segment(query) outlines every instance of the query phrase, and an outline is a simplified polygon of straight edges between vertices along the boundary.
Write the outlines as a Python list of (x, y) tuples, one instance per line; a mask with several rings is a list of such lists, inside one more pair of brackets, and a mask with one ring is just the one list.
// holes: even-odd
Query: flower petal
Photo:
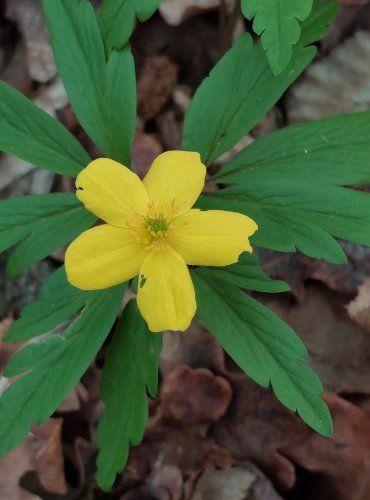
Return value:
[(129, 217), (134, 213), (144, 214), (149, 200), (144, 186), (139, 177), (127, 168), (119, 163), (107, 158), (103, 158), (92, 161), (79, 175), (76, 180), (77, 198), (85, 205), (86, 209), (105, 221), (109, 224), (120, 227), (124, 227), (127, 216)]
[(183, 331), (188, 328), (196, 312), (196, 304), (194, 287), (187, 267), (183, 259), (169, 247), (165, 249), (151, 251), (144, 261), (140, 271), (138, 293), (137, 298), (138, 306), (142, 315), (147, 322), (150, 330), (156, 332), (167, 330)]
[(68, 247), (65, 257), (65, 265), (68, 281), (74, 286), (83, 290), (95, 290), (108, 288), (124, 282), (139, 274), (140, 267), (148, 252), (143, 245), (139, 244), (133, 236), (131, 231), (127, 229), (114, 227), (109, 225), (101, 225), (85, 231)]
[(224, 266), (237, 262), (240, 254), (245, 251), (252, 252), (252, 248), (248, 239), (258, 228), (257, 224), (250, 218), (240, 213), (214, 210), (204, 211), (193, 209), (172, 221), (172, 226), (174, 233), (174, 240), (172, 246), (184, 259), (188, 265), (216, 266)]
[(202, 164), (198, 153), (181, 151), (168, 151), (158, 156), (154, 161), (143, 181), (149, 196), (150, 200), (155, 202), (156, 208), (166, 214), (173, 215), (173, 206), (175, 205), (177, 211), (175, 215), (179, 215), (192, 207), (199, 196), (204, 186), (206, 171), (206, 167)]

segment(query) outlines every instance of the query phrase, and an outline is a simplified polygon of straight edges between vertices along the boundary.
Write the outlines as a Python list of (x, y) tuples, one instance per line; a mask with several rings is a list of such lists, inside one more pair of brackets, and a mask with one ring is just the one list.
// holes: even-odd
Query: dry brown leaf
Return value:
[(57, 412), (62, 413), (76, 411), (80, 409), (81, 405), (81, 401), (88, 401), (88, 393), (86, 389), (80, 381), (72, 390), (58, 408)]
[(43, 13), (42, 4), (39, 0), (17, 0), (16, 2), (12, 1), (8, 2), (7, 16), (18, 24), (18, 27), (23, 36), (27, 52), (28, 69), (30, 75), (33, 80), (44, 83), (50, 80), (56, 75), (57, 71), (55, 64)]
[(333, 415), (334, 425), (334, 435), (332, 439), (324, 438), (315, 433), (306, 434), (306, 439), (287, 441), (279, 446), (279, 451), (296, 465), (311, 473), (308, 482), (309, 487), (301, 498), (307, 500), (322, 498), (326, 500), (368, 500), (370, 496), (370, 419), (363, 411), (352, 404), (333, 394), (327, 394), (325, 398)]
[(263, 298), (264, 302), (295, 329), (306, 345), (310, 354), (310, 361), (313, 368), (319, 375), (326, 389), (341, 393), (358, 394), (370, 394), (370, 363), (370, 336), (350, 319), (345, 308), (346, 302), (346, 297), (334, 293), (322, 285), (312, 284), (306, 288), (305, 301), (298, 304), (293, 302), (287, 297), (268, 296)]
[(48, 491), (62, 495), (67, 492), (67, 487), (64, 474), (64, 460), (62, 448), (61, 437), (63, 419), (59, 418), (57, 419), (49, 419), (43, 424), (34, 428), (32, 434), (29, 438), (32, 442), (33, 447), (35, 451), (35, 469), (40, 480), (41, 485)]
[(171, 332), (163, 334), (163, 346), (160, 361), (160, 371), (164, 377), (179, 364), (184, 363), (193, 368), (206, 368), (213, 372), (218, 373), (223, 370), (224, 362), (224, 353), (221, 347), (209, 333), (209, 332), (200, 326), (195, 318), (186, 335)]
[(150, 477), (145, 482), (137, 488), (132, 489), (121, 497), (121, 500), (142, 500), (148, 498), (154, 498), (157, 500), (183, 500), (183, 480), (181, 472), (177, 467), (170, 465), (165, 465), (163, 466), (155, 466)]
[(209, 370), (204, 368), (193, 369), (184, 364), (180, 364), (169, 373), (165, 378), (161, 386), (160, 393), (160, 400), (162, 415), (163, 419), (181, 426), (189, 426), (197, 423), (212, 422), (218, 421), (227, 409), (230, 403), (232, 395), (232, 391), (230, 385), (224, 377), (216, 376)]
[[(163, 0), (159, 6), (159, 10), (162, 16), (168, 24), (176, 26), (178, 25), (186, 19), (201, 12), (218, 8), (220, 4), (220, 0)], [(233, 4), (233, 0), (225, 0), (230, 8)]]
[(162, 153), (163, 149), (160, 143), (153, 136), (143, 132), (137, 129), (135, 136), (132, 147), (132, 158), (135, 172), (142, 178), (144, 178), (154, 160), (158, 155)]
[(124, 478), (126, 484), (141, 481), (147, 477), (154, 466), (159, 466), (169, 465), (178, 467), (183, 474), (190, 475), (196, 474), (208, 467), (215, 466), (223, 468), (235, 463), (235, 459), (228, 450), (218, 445), (213, 438), (207, 436), (208, 425), (198, 424), (186, 427), (175, 426), (158, 419), (155, 425), (149, 425), (143, 443), (137, 448), (132, 448)]
[[(333, 394), (327, 394), (325, 398), (332, 413), (335, 433), (332, 439), (322, 437), (310, 429), (295, 415), (282, 407), (270, 391), (263, 390), (241, 374), (233, 376), (236, 398), (226, 417), (216, 425), (213, 434), (220, 445), (231, 451), (238, 461), (249, 460), (259, 464), (264, 471), (281, 489), (302, 492), (300, 499), (326, 498), (324, 500), (364, 500), (369, 497), (363, 496), (364, 491), (369, 495), (370, 477), (370, 419), (361, 409)], [(297, 475), (296, 466), (310, 474), (301, 477)]]
[(62, 495), (67, 492), (67, 487), (64, 475), (64, 461), (61, 444), (61, 433), (62, 419), (50, 419), (36, 428), (20, 446), (5, 456), (0, 462), (0, 498), (6, 500), (35, 500), (41, 498), (33, 494), (24, 490), (19, 483), (21, 478), (26, 472), (35, 471), (37, 472), (41, 485), (48, 491), (53, 493)]
[(183, 116), (181, 113), (180, 115), (173, 109), (164, 110), (160, 115), (156, 117), (155, 122), (160, 134), (161, 140), (166, 150), (176, 150), (181, 149), (181, 145), (183, 129)]
[(350, 316), (352, 320), (353, 320), (367, 331), (370, 332), (370, 279), (368, 279), (358, 288), (358, 294), (355, 299), (348, 304), (347, 309)]
[(251, 463), (247, 462), (225, 469), (221, 469), (211, 468), (204, 471), (197, 482), (193, 493), (189, 500), (281, 500), (280, 496), (274, 489), (270, 481)]
[(138, 81), (138, 115), (145, 121), (149, 120), (155, 117), (171, 97), (177, 82), (178, 67), (170, 61), (168, 57), (164, 56), (154, 56), (146, 59)]
[(4, 342), (4, 339), (9, 328), (13, 320), (11, 316), (10, 316), (0, 321), (0, 375), (4, 369), (8, 362), (15, 352), (19, 349), (20, 345), (19, 344)]
[(287, 107), (289, 122), (292, 123), (315, 120), (327, 116), (336, 115), (342, 113), (366, 110), (370, 108), (370, 65), (365, 63), (370, 60), (370, 32), (358, 31), (353, 37), (336, 48), (326, 57), (308, 68), (299, 83), (292, 87)]
[(30, 96), (33, 90), (32, 81), (29, 74), (26, 62), (27, 55), (26, 52), (26, 48), (23, 42), (22, 42), (17, 44), (17, 45), (10, 61), (4, 68), (3, 72), (1, 74), (1, 79), (8, 83), (10, 85), (26, 95)]

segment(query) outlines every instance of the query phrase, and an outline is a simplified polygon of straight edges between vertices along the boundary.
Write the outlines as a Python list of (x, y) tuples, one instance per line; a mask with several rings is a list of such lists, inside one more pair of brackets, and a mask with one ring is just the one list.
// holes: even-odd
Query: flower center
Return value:
[(164, 236), (167, 232), (169, 228), (169, 224), (163, 214), (159, 214), (154, 218), (146, 216), (144, 219), (144, 225), (150, 235), (154, 238), (160, 238)]
[(170, 222), (171, 217), (167, 216), (156, 208), (154, 203), (150, 202), (147, 207), (145, 216), (134, 216), (127, 224), (129, 228), (134, 232), (135, 239), (147, 247), (159, 250), (170, 244), (173, 238), (173, 233)]

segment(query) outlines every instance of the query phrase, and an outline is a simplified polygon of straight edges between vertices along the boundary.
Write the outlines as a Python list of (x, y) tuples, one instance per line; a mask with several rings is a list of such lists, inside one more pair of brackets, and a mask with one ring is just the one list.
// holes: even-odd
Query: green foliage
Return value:
[(301, 44), (306, 46), (324, 38), (327, 32), (327, 27), (333, 22), (339, 11), (339, 3), (335, 0), (315, 0), (313, 9), (308, 19), (303, 24), (304, 28), (301, 33), (301, 36), (299, 41)]
[(57, 194), (33, 195), (13, 198), (0, 202), (0, 230), (1, 234), (0, 251), (3, 251), (18, 242), (20, 243), (9, 259), (7, 271), (13, 276), (21, 272), (35, 262), (47, 256), (73, 239), (93, 224), (96, 218), (84, 208), (73, 194)]
[(262, 47), (260, 42), (253, 44), (251, 37), (247, 34), (242, 35), (233, 46), (212, 70), (208, 78), (204, 80), (198, 89), (186, 114), (184, 128), (183, 150), (200, 152), (203, 161), (207, 166), (231, 148), (247, 133), (252, 129), (265, 114), (277, 101), (289, 86), (312, 60), (317, 50), (313, 47), (306, 47), (307, 41), (311, 43), (316, 36), (320, 36), (328, 22), (330, 11), (321, 8), (313, 11), (312, 15), (303, 26), (302, 35), (302, 41), (293, 48), (293, 55), (285, 71), (278, 76), (274, 76), (263, 53)]
[(104, 40), (108, 51), (112, 49), (120, 50), (127, 43), (133, 31), (136, 17), (141, 21), (145, 21), (151, 17), (162, 0), (103, 0), (99, 13), (99, 21)]
[(42, 0), (48, 24), (56, 61), (70, 101), (81, 124), (103, 154), (130, 166), (130, 150), (135, 130), (136, 114), (136, 94), (135, 71), (131, 50), (128, 46), (123, 50), (111, 53), (108, 60), (106, 60), (104, 45), (96, 16), (91, 3), (87, 0), (78, 1), (74, 0)]
[(293, 46), (299, 41), (301, 29), (299, 21), (304, 21), (309, 15), (312, 9), (313, 0), (242, 0), (242, 11), (246, 18), (250, 20), (254, 18), (253, 25), (253, 29), (258, 35), (262, 35), (261, 39), (263, 49), (267, 52), (267, 56), (271, 67), (275, 75), (279, 74), (286, 68), (293, 54)]
[(259, 139), (240, 153), (215, 176), (215, 181), (234, 185), (202, 198), (199, 204), (202, 208), (213, 208), (233, 210), (247, 214), (259, 223), (259, 229), (254, 238), (255, 244), (268, 248), (283, 251), (293, 251), (297, 248), (307, 255), (337, 263), (345, 262), (346, 258), (333, 236), (370, 245), (370, 195), (344, 186), (364, 184), (370, 181), (369, 161), (370, 153), (370, 112), (349, 114), (286, 128)]
[(7, 332), (6, 341), (11, 342), (17, 342), (26, 340), (44, 333), (48, 332), (68, 319), (85, 305), (87, 299), (91, 294), (80, 290), (70, 285), (67, 280), (64, 266), (56, 271), (52, 276), (45, 281), (39, 293), (39, 298), (24, 308), (19, 319), (13, 322)]
[(293, 58), (290, 63), (288, 70), (278, 77), (274, 77), (263, 54), (260, 43), (254, 44), (249, 34), (241, 35), (233, 46), (212, 70), (209, 77), (203, 81), (196, 93), (186, 114), (184, 128), (184, 136), (182, 148), (186, 150), (200, 152), (203, 162), (208, 166), (238, 142), (265, 114), (277, 101), (288, 87), (300, 74), (314, 57), (315, 51), (314, 47), (307, 48), (297, 47)]
[(0, 454), (2, 455), (17, 446), (27, 435), (33, 423), (39, 424), (44, 421), (53, 413), (75, 385), (86, 370), (107, 336), (115, 320), (122, 298), (125, 286), (116, 287), (102, 292), (86, 292), (86, 299), (85, 306), (81, 314), (67, 329), (64, 335), (53, 335), (36, 343), (29, 344), (13, 357), (5, 371), (6, 376), (23, 375), (14, 382), (3, 394), (0, 399), (0, 413), (1, 417), (0, 438)]
[(154, 13), (157, 9), (161, 2), (161, 0), (140, 0), (135, 2), (137, 4), (136, 11), (138, 19), (142, 22), (144, 22), (148, 20)]
[(245, 289), (262, 292), (275, 293), (289, 291), (290, 289), (288, 284), (279, 280), (273, 280), (265, 275), (260, 265), (258, 256), (255, 252), (252, 254), (244, 253), (239, 257), (239, 261), (232, 265), (224, 267), (204, 268), (204, 270), (211, 273), (212, 277), (224, 280), (237, 286)]
[(291, 328), (287, 325), (270, 310), (232, 285), (212, 277), (212, 272), (201, 268), (192, 273), (196, 289), (198, 308), (198, 315), (225, 350), (246, 374), (263, 387), (271, 386), (278, 400), (289, 409), (297, 412), (308, 425), (324, 436), (330, 436), (332, 432), (332, 424), (328, 408), (321, 398), (322, 386), (319, 379), (307, 364), (307, 353), (304, 345)]
[(0, 150), (19, 157), (32, 164), (63, 175), (76, 176), (79, 172), (90, 160), (88, 155), (72, 134), (60, 123), (52, 118), (46, 113), (17, 91), (0, 80), (0, 93), (1, 97), (0, 106)]
[(121, 319), (116, 329), (106, 358), (101, 381), (101, 394), (106, 407), (99, 424), (97, 432), (97, 440), (100, 450), (97, 461), (98, 471), (97, 480), (102, 489), (109, 489), (113, 484), (116, 474), (122, 470), (126, 462), (130, 444), (137, 445), (141, 442), (144, 432), (148, 416), (147, 388), (152, 397), (156, 397), (158, 378), (158, 365), (162, 344), (162, 334), (154, 334), (149, 332), (145, 322), (139, 312), (135, 301), (130, 301), (124, 311)]

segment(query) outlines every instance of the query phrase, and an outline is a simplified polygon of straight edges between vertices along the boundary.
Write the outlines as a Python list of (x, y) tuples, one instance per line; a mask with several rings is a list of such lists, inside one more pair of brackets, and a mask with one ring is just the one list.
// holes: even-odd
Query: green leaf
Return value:
[[(237, 39), (233, 46), (212, 70), (209, 77), (205, 79), (196, 92), (185, 117), (184, 134), (182, 149), (200, 152), (203, 162), (208, 165), (235, 145), (245, 134), (249, 132), (274, 105), (290, 85), (313, 59), (317, 50), (313, 47), (305, 48), (305, 44), (298, 43), (294, 48), (292, 59), (284, 72), (276, 77), (272, 73), (260, 43), (253, 44), (252, 39), (247, 33)], [(320, 17), (315, 9), (312, 15), (315, 19), (316, 32), (310, 17), (307, 21), (310, 31), (310, 36), (323, 33), (322, 26), (327, 24), (327, 13), (320, 11)], [(305, 38), (305, 22), (302, 33), (302, 39)]]
[(78, 318), (70, 325), (63, 336), (52, 336), (37, 343), (30, 344), (14, 356), (7, 367), (6, 374), (14, 376), (24, 373), (3, 394), (0, 399), (0, 454), (2, 455), (19, 445), (29, 432), (33, 423), (38, 424), (46, 420), (55, 410), (76, 384), (86, 370), (107, 336), (115, 320), (122, 298), (126, 286), (122, 285), (102, 292), (86, 292), (88, 296), (85, 307)]
[(76, 176), (83, 167), (90, 162), (90, 157), (74, 137), (62, 124), (55, 120), (20, 93), (0, 80), (0, 150), (19, 157), (32, 164), (66, 176)]
[(253, 29), (258, 35), (262, 35), (261, 39), (263, 49), (267, 52), (267, 56), (271, 67), (275, 75), (280, 74), (287, 66), (293, 54), (293, 46), (299, 41), (301, 29), (299, 21), (304, 21), (309, 15), (312, 9), (313, 0), (242, 0), (242, 10), (245, 17), (250, 20), (254, 18), (253, 25)]
[(211, 278), (210, 273), (206, 274), (196, 271), (193, 275), (197, 298), (199, 317), (226, 351), (247, 375), (263, 387), (271, 386), (278, 400), (289, 409), (297, 412), (308, 425), (324, 436), (330, 436), (332, 432), (332, 424), (328, 408), (321, 398), (322, 388), (320, 380), (307, 364), (307, 353), (304, 345), (294, 331), (270, 310), (235, 287), (219, 280)]
[(224, 280), (237, 286), (245, 289), (262, 292), (271, 293), (285, 292), (290, 290), (289, 285), (283, 281), (277, 280), (273, 280), (264, 273), (260, 265), (258, 255), (254, 252), (252, 255), (245, 252), (239, 257), (239, 261), (237, 263), (223, 267), (202, 267), (201, 269), (197, 269), (196, 273), (209, 274), (213, 278)]
[(311, 14), (307, 20), (303, 24), (304, 28), (300, 38), (299, 43), (306, 46), (322, 39), (326, 35), (328, 26), (334, 21), (339, 11), (339, 3), (335, 0), (316, 0)]
[(1, 234), (0, 251), (4, 251), (16, 243), (21, 242), (9, 259), (7, 270), (11, 276), (18, 274), (35, 262), (47, 256), (55, 250), (72, 240), (95, 222), (96, 218), (82, 206), (74, 194), (53, 193), (55, 194), (35, 195), (11, 198), (0, 202), (0, 230)]
[(135, 2), (137, 5), (136, 12), (138, 19), (142, 22), (144, 22), (150, 18), (154, 13), (156, 11), (162, 0), (140, 0)]
[(78, 1), (74, 0), (43, 0), (44, 7), (56, 61), (70, 101), (82, 126), (104, 155), (129, 166), (131, 145), (135, 131), (136, 113), (136, 93), (135, 70), (131, 51), (128, 46), (121, 51), (111, 53), (107, 62), (103, 42), (97, 19), (91, 3), (87, 0)]
[(85, 305), (90, 294), (74, 287), (69, 284), (66, 277), (64, 266), (56, 271), (49, 279), (47, 279), (41, 288), (38, 299), (25, 307), (22, 312), (20, 318), (12, 323), (7, 333), (5, 340), (9, 342), (16, 342), (23, 341), (42, 334), (48, 332), (72, 316)]
[(107, 490), (112, 486), (117, 473), (123, 469), (127, 459), (130, 444), (137, 445), (141, 442), (144, 432), (148, 416), (147, 388), (154, 398), (156, 394), (158, 379), (158, 365), (162, 342), (162, 335), (150, 333), (137, 308), (136, 301), (132, 300), (128, 304), (116, 329), (106, 358), (101, 381), (101, 394), (106, 407), (99, 424), (96, 437), (100, 452), (97, 459), (98, 472), (97, 481), (101, 488)]
[(133, 31), (136, 17), (141, 21), (145, 21), (151, 17), (154, 13), (161, 1), (162, 0), (103, 0), (99, 13), (99, 23), (108, 52), (112, 49), (120, 50), (128, 41)]
[(370, 152), (370, 112), (349, 114), (286, 128), (263, 137), (241, 152), (213, 178), (219, 182), (234, 185), (203, 198), (199, 203), (201, 207), (210, 209), (214, 208), (232, 210), (247, 214), (259, 223), (259, 229), (253, 238), (255, 245), (281, 251), (293, 251), (297, 248), (311, 257), (322, 258), (335, 263), (345, 262), (345, 256), (332, 236), (370, 246), (370, 195), (347, 187), (353, 185), (368, 184), (370, 180), (369, 162)]

